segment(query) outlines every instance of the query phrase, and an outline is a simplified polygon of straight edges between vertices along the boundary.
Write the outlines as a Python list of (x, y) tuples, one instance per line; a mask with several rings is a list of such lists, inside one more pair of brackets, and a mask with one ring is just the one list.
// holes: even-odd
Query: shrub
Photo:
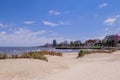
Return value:
[(40, 59), (42, 56), (42, 55), (36, 52), (33, 52), (33, 54), (31, 54), (31, 57), (36, 59)]
[(28, 52), (21, 55), (21, 58), (27, 58), (40, 59), (48, 62), (47, 56), (46, 58), (42, 53), (35, 51), (33, 52)]
[(46, 57), (38, 52), (33, 52), (31, 55), (31, 57), (35, 59), (39, 59), (44, 60), (48, 62), (48, 61), (47, 57)]
[(82, 49), (81, 49), (78, 54), (77, 58), (83, 57), (86, 53), (86, 51)]
[(1, 53), (0, 55), (0, 59), (6, 59), (8, 55), (6, 54), (8, 53)]
[(19, 55), (17, 54), (12, 54), (11, 58), (19, 58)]
[(31, 57), (30, 53), (26, 52), (27, 53), (23, 53), (20, 57), (21, 58), (31, 58)]
[(43, 55), (47, 55), (58, 56), (63, 56), (63, 54), (59, 52), (60, 53), (51, 51), (47, 51), (43, 50), (45, 51), (38, 51), (39, 53)]

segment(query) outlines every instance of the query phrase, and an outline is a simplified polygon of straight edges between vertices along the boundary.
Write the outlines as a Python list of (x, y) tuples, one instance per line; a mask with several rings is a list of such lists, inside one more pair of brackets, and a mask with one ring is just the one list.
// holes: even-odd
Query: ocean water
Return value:
[(65, 53), (72, 52), (79, 52), (81, 50), (77, 49), (56, 49), (52, 47), (0, 47), (0, 53), (7, 53), (11, 54), (18, 53), (20, 54), (25, 52), (38, 51), (46, 50), (50, 51), (61, 52)]

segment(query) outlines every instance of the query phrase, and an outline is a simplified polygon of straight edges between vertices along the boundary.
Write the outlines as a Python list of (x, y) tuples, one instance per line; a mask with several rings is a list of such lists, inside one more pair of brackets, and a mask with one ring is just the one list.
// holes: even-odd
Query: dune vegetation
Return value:
[(47, 62), (48, 62), (48, 60), (46, 56), (44, 55), (58, 56), (63, 56), (63, 54), (61, 53), (50, 51), (35, 51), (31, 52), (26, 52), (22, 54), (16, 54), (18, 53), (14, 54), (0, 53), (0, 59), (13, 59), (22, 58), (20, 59), (24, 58), (37, 59), (43, 60)]

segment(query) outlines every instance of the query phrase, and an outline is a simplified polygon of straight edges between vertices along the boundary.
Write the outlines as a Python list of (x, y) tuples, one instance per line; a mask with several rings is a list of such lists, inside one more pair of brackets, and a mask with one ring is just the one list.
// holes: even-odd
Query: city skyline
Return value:
[(68, 41), (80, 40), (83, 41), (90, 39), (102, 39), (107, 35), (116, 34), (120, 34), (120, 10), (119, 12), (120, 4), (119, 6), (120, 1), (118, 0), (82, 0), (84, 1), (78, 0), (51, 0), (24, 0), (0, 0), (0, 46), (37, 46), (42, 45), (46, 43), (51, 43), (54, 39), (58, 41), (59, 42), (67, 40)]

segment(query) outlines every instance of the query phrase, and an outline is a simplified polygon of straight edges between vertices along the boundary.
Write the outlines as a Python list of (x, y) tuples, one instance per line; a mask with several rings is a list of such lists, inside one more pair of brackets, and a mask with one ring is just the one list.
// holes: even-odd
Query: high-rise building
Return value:
[(119, 35), (108, 35), (110, 36), (106, 36), (104, 40), (106, 41), (110, 41), (114, 40), (116, 42), (120, 41), (119, 40), (120, 35), (119, 37)]
[(56, 40), (53, 40), (53, 46), (56, 46), (57, 44)]

